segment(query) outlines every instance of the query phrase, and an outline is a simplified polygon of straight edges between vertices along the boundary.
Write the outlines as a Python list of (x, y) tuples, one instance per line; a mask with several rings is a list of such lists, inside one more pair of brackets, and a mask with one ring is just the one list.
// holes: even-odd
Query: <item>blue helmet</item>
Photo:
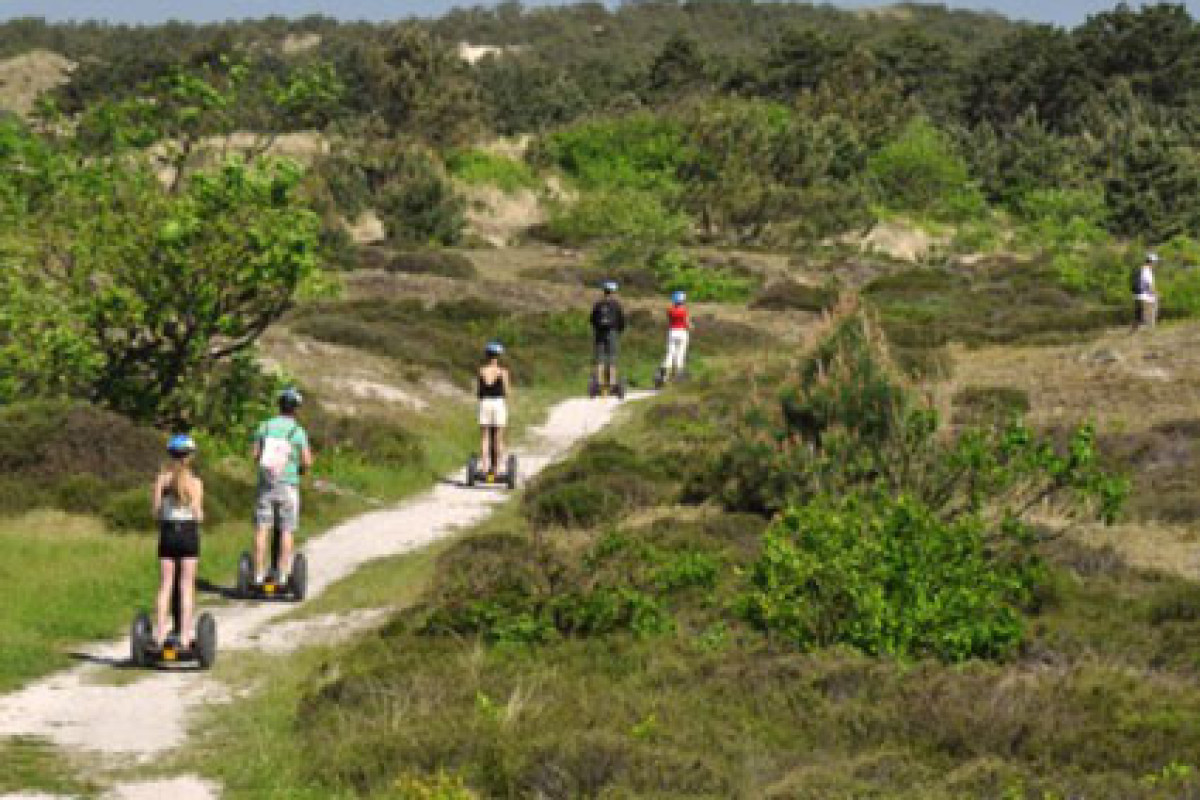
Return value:
[(686, 294), (682, 291), (676, 291), (672, 293), (671, 300), (674, 305), (682, 305), (686, 299)]
[(606, 280), (602, 285), (603, 291), (607, 293), (614, 293), (618, 291), (618, 285), (616, 281), (610, 280)]
[(293, 411), (298, 408), (303, 404), (303, 396), (298, 390), (292, 387), (288, 387), (281, 391), (278, 398), (279, 407), (286, 412)]
[(178, 457), (189, 455), (196, 451), (196, 444), (194, 440), (190, 435), (184, 434), (177, 434), (170, 438), (167, 445), (167, 451), (171, 456)]
[(489, 356), (497, 356), (504, 353), (505, 349), (502, 343), (496, 340), (494, 340), (487, 343), (485, 347), (485, 353)]

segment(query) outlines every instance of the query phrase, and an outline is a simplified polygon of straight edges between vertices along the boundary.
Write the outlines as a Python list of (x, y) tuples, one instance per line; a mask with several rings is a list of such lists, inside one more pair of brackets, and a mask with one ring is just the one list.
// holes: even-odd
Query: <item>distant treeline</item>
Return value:
[[(54, 100), (69, 114), (132, 93), (174, 68), (215, 69), (232, 55), (268, 88), (305, 62), (329, 65), (345, 89), (318, 120), (357, 139), (400, 140), (444, 152), (494, 134), (548, 133), (646, 114), (666, 121), (666, 138), (686, 146), (672, 178), (717, 200), (742, 194), (739, 209), (689, 208), (698, 227), (716, 236), (724, 219), (739, 218), (737, 238), (759, 238), (787, 208), (805, 208), (804, 233), (824, 235), (858, 222), (877, 206), (962, 221), (989, 207), (1019, 216), (1075, 218), (1121, 236), (1161, 240), (1193, 234), (1200, 220), (1193, 198), (1200, 189), (1200, 104), (1200, 27), (1183, 5), (1117, 6), (1069, 30), (936, 6), (902, 5), (853, 12), (793, 3), (758, 3), (741, 0), (647, 0), (609, 9), (599, 3), (528, 9), (515, 2), (451, 12), (439, 19), (386, 24), (342, 23), (320, 16), (291, 21), (279, 18), (213, 25), (113, 26), (94, 23), (56, 25), (25, 19), (0, 25), (0, 55), (41, 46), (62, 52), (81, 65)], [(312, 116), (269, 120), (270, 109), (251, 103), (233, 110), (247, 128), (313, 127)], [(505, 48), (467, 64), (454, 51), (461, 42)], [(604, 137), (630, 147), (628, 132), (600, 126)], [(284, 46), (304, 34), (319, 34), (306, 49)], [(663, 130), (641, 120), (639, 127), (661, 138)], [(660, 198), (677, 211), (684, 196)], [(745, 199), (748, 186), (768, 188)]]

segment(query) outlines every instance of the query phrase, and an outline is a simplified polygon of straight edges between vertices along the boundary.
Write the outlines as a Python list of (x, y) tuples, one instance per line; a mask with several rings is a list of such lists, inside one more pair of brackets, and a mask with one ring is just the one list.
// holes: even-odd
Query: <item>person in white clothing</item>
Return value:
[(684, 371), (692, 324), (686, 302), (686, 294), (680, 290), (672, 293), (672, 304), (667, 313), (668, 323), (668, 332), (667, 351), (656, 381), (659, 386), (670, 379), (679, 377)]
[(1131, 331), (1135, 332), (1142, 327), (1154, 328), (1156, 323), (1158, 307), (1158, 297), (1156, 291), (1154, 269), (1160, 258), (1154, 253), (1148, 253), (1142, 265), (1135, 273), (1132, 289), (1134, 296), (1134, 317)]

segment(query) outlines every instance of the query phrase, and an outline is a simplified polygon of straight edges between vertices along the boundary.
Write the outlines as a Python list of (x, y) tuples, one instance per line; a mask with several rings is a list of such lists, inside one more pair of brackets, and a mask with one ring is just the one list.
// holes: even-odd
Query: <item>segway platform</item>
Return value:
[(131, 627), (130, 646), (131, 663), (137, 667), (150, 667), (171, 664), (187, 665), (193, 664), (207, 670), (215, 663), (217, 652), (217, 631), (215, 619), (208, 613), (202, 613), (198, 616), (192, 644), (187, 648), (182, 647), (180, 633), (180, 604), (177, 568), (172, 598), (173, 629), (159, 648), (154, 641), (152, 625), (149, 614), (143, 610), (137, 614)]
[(303, 553), (297, 553), (293, 559), (292, 570), (286, 582), (280, 580), (277, 569), (271, 569), (262, 583), (254, 581), (252, 555), (244, 551), (239, 559), (237, 583), (237, 595), (244, 599), (267, 599), (290, 600), (298, 602), (305, 598), (307, 586), (307, 562)]
[(239, 558), (236, 589), (238, 597), (245, 599), (272, 599), (301, 601), (306, 597), (307, 587), (307, 560), (305, 554), (300, 552), (294, 554), (291, 573), (286, 582), (280, 581), (277, 568), (281, 546), (281, 532), (277, 525), (273, 530), (270, 559), (271, 568), (263, 582), (259, 583), (254, 580), (253, 558), (249, 552), (243, 552)]
[(588, 393), (590, 398), (594, 399), (600, 397), (614, 396), (619, 399), (624, 400), (626, 393), (626, 383), (624, 378), (619, 378), (615, 386), (604, 385), (600, 385), (593, 375), (589, 380)]
[(503, 486), (511, 490), (516, 488), (519, 470), (518, 459), (515, 454), (510, 454), (506, 460), (506, 468), (504, 472), (498, 473), (486, 473), (480, 469), (480, 459), (473, 454), (469, 459), (465, 470), (466, 484), (470, 488), (478, 485), (489, 486)]

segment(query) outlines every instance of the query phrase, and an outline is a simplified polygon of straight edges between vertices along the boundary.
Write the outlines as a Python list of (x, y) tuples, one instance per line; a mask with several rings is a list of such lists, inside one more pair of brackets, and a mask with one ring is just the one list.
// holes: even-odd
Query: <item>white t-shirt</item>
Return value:
[(1149, 265), (1143, 265), (1140, 272), (1139, 284), (1142, 291), (1136, 295), (1136, 299), (1144, 301), (1155, 301), (1153, 271)]

